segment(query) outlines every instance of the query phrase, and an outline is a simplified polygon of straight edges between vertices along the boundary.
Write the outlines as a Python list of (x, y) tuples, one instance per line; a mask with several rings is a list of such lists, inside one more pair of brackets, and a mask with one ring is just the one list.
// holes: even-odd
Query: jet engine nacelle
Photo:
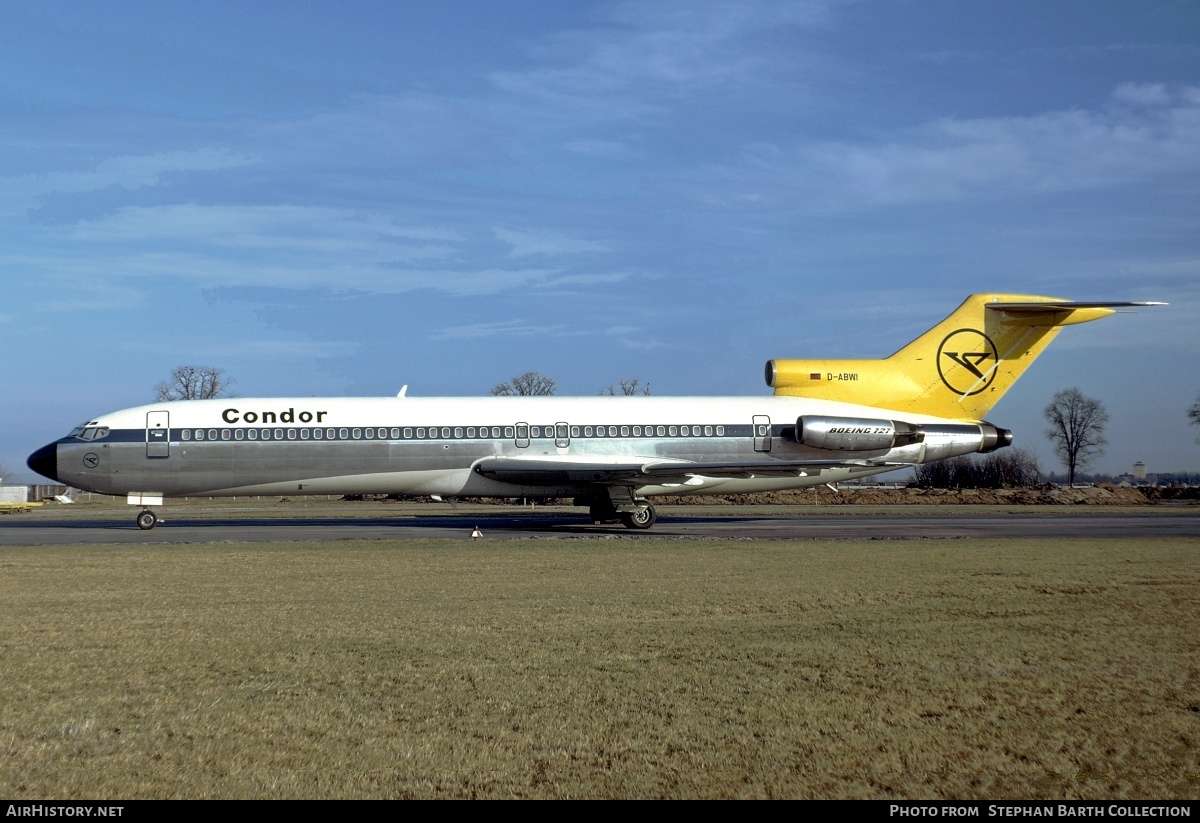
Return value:
[(1012, 444), (1012, 432), (986, 423), (977, 424), (927, 424), (922, 427), (925, 432), (925, 462), (972, 453), (989, 453)]
[(815, 448), (839, 451), (880, 451), (924, 443), (924, 458), (928, 460), (973, 453), (987, 453), (1012, 444), (1012, 432), (985, 423), (943, 424), (916, 424), (885, 419), (838, 417), (805, 415), (797, 419), (795, 438), (798, 443)]
[(803, 445), (817, 448), (842, 451), (867, 451), (884, 450), (920, 442), (924, 439), (924, 432), (921, 426), (893, 420), (805, 415), (797, 419), (795, 440)]

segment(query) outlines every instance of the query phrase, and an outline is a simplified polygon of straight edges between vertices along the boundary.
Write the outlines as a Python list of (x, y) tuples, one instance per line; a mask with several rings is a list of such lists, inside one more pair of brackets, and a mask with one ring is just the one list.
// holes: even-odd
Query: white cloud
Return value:
[(1119, 102), (1143, 106), (1161, 106), (1170, 104), (1170, 97), (1164, 84), (1142, 84), (1127, 83), (1117, 86), (1113, 93), (1113, 98)]
[(345, 357), (352, 356), (360, 351), (360, 344), (343, 341), (260, 340), (244, 340), (236, 342), (229, 341), (221, 345), (205, 347), (195, 353), (200, 356), (207, 357), (236, 358), (246, 360), (268, 360), (293, 361), (327, 357)]
[(478, 339), (490, 337), (518, 337), (560, 335), (566, 327), (560, 325), (538, 325), (530, 324), (523, 320), (509, 320), (448, 327), (433, 335), (431, 339), (435, 341), (470, 339)]
[(620, 141), (597, 139), (579, 139), (566, 142), (565, 147), (568, 151), (582, 155), (600, 158), (613, 159), (625, 157), (630, 153), (630, 148), (627, 143)]
[(555, 289), (570, 286), (582, 286), (608, 284), (619, 282), (627, 279), (630, 275), (623, 273), (610, 273), (606, 274), (590, 274), (568, 275), (549, 279), (543, 284), (546, 289)]
[[(119, 294), (123, 305), (135, 305), (149, 282), (188, 281), (204, 287), (247, 286), (368, 293), (400, 293), (424, 289), (459, 296), (494, 294), (519, 287), (540, 290), (601, 286), (625, 279), (624, 273), (570, 273), (553, 266), (488, 266), (474, 263), (491, 255), (487, 245), (452, 228), (406, 224), (383, 214), (325, 207), (179, 204), (154, 207), (132, 206), (71, 226), (36, 226), (24, 251), (0, 251), (0, 268), (42, 276), (73, 294), (111, 304), (109, 296)], [(551, 257), (605, 251), (603, 244), (574, 239), (552, 231), (495, 229), (492, 234), (512, 246), (511, 258)]]
[(250, 165), (258, 160), (256, 156), (220, 149), (208, 148), (190, 151), (169, 151), (146, 155), (117, 156), (103, 159), (88, 170), (12, 176), (0, 179), (0, 214), (23, 211), (36, 205), (40, 197), (52, 194), (72, 194), (115, 187), (130, 190), (159, 185), (164, 174), (204, 172)]
[(819, 27), (829, 20), (830, 1), (780, 2), (773, 0), (749, 0), (735, 4), (694, 0), (654, 3), (622, 3), (597, 26), (557, 34), (532, 51), (540, 66), (526, 71), (495, 71), (490, 77), (500, 91), (541, 104), (544, 111), (584, 118), (619, 120), (652, 118), (665, 112), (667, 101), (706, 90), (747, 88), (757, 85), (764, 75), (808, 58), (792, 49), (782, 49), (776, 37), (782, 29)]
[(1193, 86), (1173, 92), (1160, 87), (1125, 85), (1114, 92), (1112, 105), (1098, 110), (1057, 111), (1027, 117), (940, 119), (882, 142), (827, 142), (794, 145), (758, 144), (746, 148), (741, 165), (714, 167), (679, 185), (703, 201), (791, 208), (840, 209), (1056, 191), (1087, 191), (1200, 170), (1200, 95)]
[(494, 228), (496, 238), (512, 247), (507, 256), (513, 258), (537, 255), (553, 255), (608, 251), (607, 247), (599, 243), (573, 239), (557, 233), (541, 230), (522, 231)]

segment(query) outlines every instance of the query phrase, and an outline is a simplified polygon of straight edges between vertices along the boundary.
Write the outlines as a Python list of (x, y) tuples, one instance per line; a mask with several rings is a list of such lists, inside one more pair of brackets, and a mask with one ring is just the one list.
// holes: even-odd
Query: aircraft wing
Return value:
[(695, 476), (722, 478), (794, 477), (818, 474), (823, 469), (846, 468), (902, 468), (913, 464), (873, 460), (805, 460), (801, 461), (769, 459), (753, 462), (699, 462), (665, 459), (658, 457), (615, 456), (608, 458), (573, 456), (505, 457), (485, 457), (475, 463), (474, 470), (483, 475), (505, 482), (533, 485), (561, 485), (577, 483), (592, 483), (600, 485), (623, 485), (686, 479)]

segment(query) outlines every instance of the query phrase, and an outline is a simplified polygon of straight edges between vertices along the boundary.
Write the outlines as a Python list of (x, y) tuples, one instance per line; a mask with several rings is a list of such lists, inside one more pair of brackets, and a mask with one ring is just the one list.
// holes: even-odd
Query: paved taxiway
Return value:
[(0, 546), (33, 545), (75, 545), (186, 544), (224, 542), (280, 542), (367, 539), (468, 538), (474, 527), (482, 530), (485, 539), (522, 538), (729, 539), (810, 539), (1103, 538), (1136, 539), (1171, 537), (1200, 537), (1200, 515), (1191, 512), (1111, 513), (868, 514), (747, 516), (667, 514), (649, 532), (635, 532), (619, 526), (592, 526), (584, 515), (573, 513), (484, 513), (366, 517), (208, 517), (168, 514), (154, 530), (140, 531), (130, 519), (15, 519), (0, 524)]

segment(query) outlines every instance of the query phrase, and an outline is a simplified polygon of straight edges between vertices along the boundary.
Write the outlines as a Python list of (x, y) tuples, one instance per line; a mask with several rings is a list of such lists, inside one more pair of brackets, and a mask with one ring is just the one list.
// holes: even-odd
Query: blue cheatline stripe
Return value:
[[(512, 424), (481, 427), (449, 426), (265, 427), (170, 427), (170, 442), (250, 442), (393, 441), (414, 442), (475, 440), (479, 441), (520, 439), (541, 440), (556, 440), (555, 426), (521, 427), (528, 433), (522, 436)], [(687, 439), (745, 438), (753, 436), (754, 428), (751, 424), (705, 424), (637, 426), (627, 424), (570, 426), (569, 439), (592, 442), (670, 438)], [(145, 443), (145, 429), (112, 429), (107, 436), (88, 441), (73, 437), (61, 438), (61, 444), (96, 444), (126, 442)], [(771, 436), (779, 438), (788, 427), (776, 424), (771, 426)], [(532, 428), (540, 429), (538, 434), (532, 434)]]

